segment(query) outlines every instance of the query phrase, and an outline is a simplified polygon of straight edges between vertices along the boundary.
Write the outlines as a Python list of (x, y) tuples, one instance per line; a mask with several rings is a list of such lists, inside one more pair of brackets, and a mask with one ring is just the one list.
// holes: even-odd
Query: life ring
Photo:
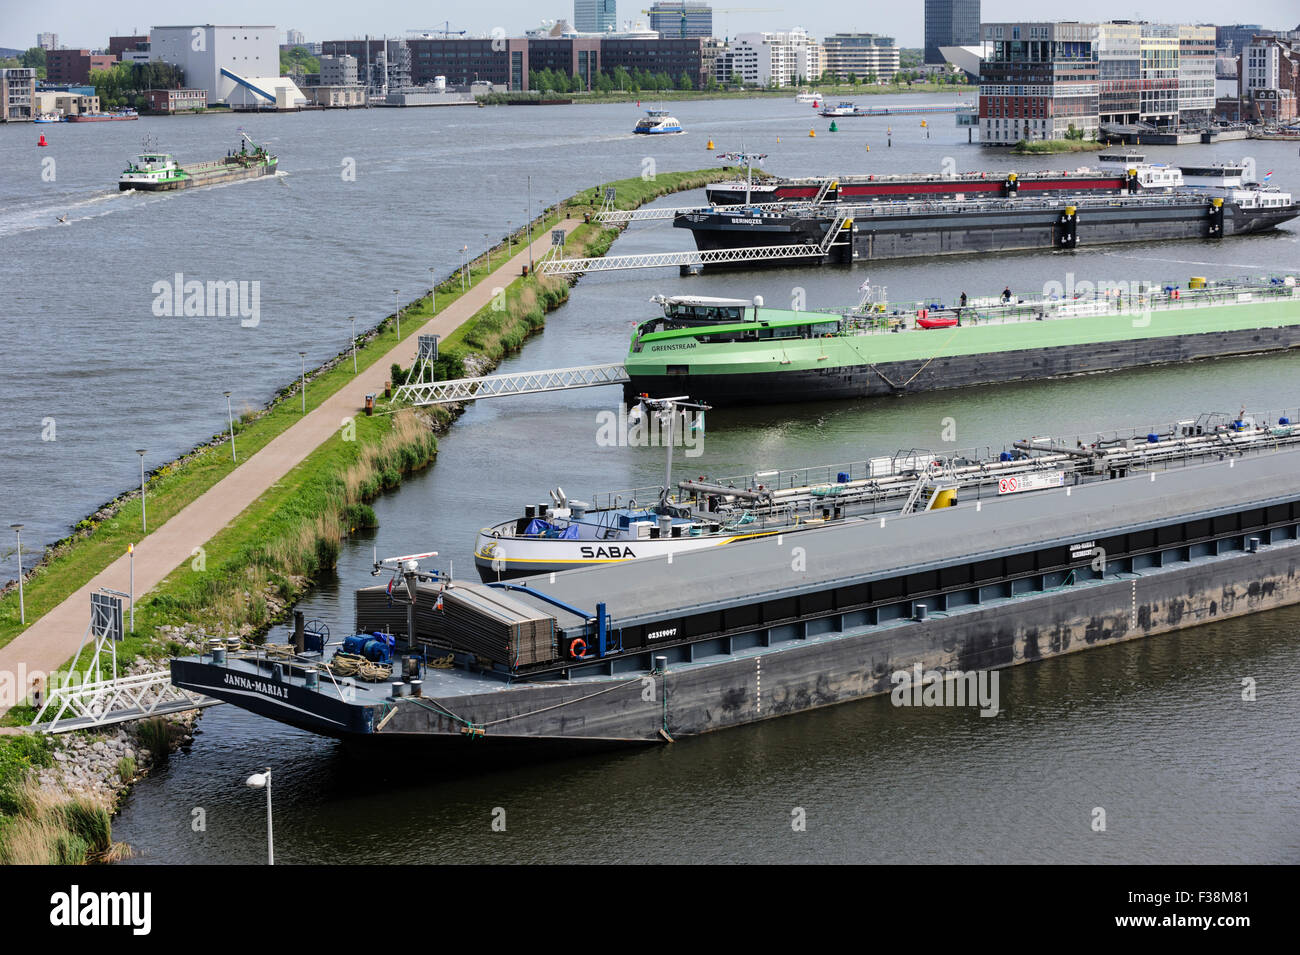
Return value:
[(570, 643), (569, 650), (570, 656), (574, 658), (585, 658), (588, 647), (585, 640), (581, 638), (576, 638)]

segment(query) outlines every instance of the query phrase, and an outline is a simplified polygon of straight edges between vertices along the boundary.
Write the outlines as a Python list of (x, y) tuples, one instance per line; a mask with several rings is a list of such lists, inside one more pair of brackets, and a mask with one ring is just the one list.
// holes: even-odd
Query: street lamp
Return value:
[(10, 525), (17, 535), (18, 584), (20, 603), (20, 623), (25, 626), (25, 611), (23, 585), (23, 575), (21, 555), (21, 530), (25, 525), (21, 523), (14, 523)]
[(251, 788), (258, 789), (265, 788), (267, 796), (267, 828), (268, 850), (268, 865), (274, 865), (273, 829), (272, 822), (272, 797), (271, 790), (272, 774), (269, 766), (264, 772), (251, 775), (246, 781), (246, 785)]
[(231, 404), (231, 391), (222, 392), (227, 400), (231, 442), (232, 462), (237, 464), (234, 429), (233, 424), (233, 412)]
[(146, 454), (146, 449), (140, 448), (135, 450), (140, 458), (140, 462), (142, 519), (142, 536), (147, 535), (147, 519), (146, 510), (145, 487), (144, 455)]
[(485, 244), (487, 242), (487, 250), (485, 254), (486, 260), (486, 268), (489, 273), (491, 270), (491, 264), (490, 255), (491, 251), (490, 236), (488, 233), (484, 233)]
[(528, 191), (527, 220), (528, 224), (527, 237), (529, 252), (529, 271), (531, 276), (534, 270), (534, 266), (532, 249), (531, 226), (532, 222), (531, 209), (531, 199), (532, 195), (531, 182), (531, 176), (527, 176)]
[(305, 417), (305, 393), (306, 389), (305, 374), (305, 351), (300, 351), (299, 353), (302, 367), (301, 376), (302, 374), (302, 384), (301, 388), (302, 392), (302, 413)]
[(511, 226), (511, 222), (507, 219), (507, 231), (508, 253), (508, 258), (512, 256), (513, 253), (512, 248), (512, 244), (513, 236)]
[(401, 336), (401, 332), (400, 323), (401, 313), (398, 289), (394, 289), (396, 324), (397, 336), (400, 342)]
[(462, 258), (462, 291), (468, 291), (469, 272), (468, 265), (468, 248), (465, 244), (460, 251)]
[(436, 267), (430, 267), (429, 270), (431, 274), (431, 290), (430, 294), (431, 310), (431, 315), (436, 315)]
[(357, 339), (355, 329), (355, 316), (350, 316), (349, 320), (352, 324), (352, 350), (354, 370), (354, 376), (357, 372)]

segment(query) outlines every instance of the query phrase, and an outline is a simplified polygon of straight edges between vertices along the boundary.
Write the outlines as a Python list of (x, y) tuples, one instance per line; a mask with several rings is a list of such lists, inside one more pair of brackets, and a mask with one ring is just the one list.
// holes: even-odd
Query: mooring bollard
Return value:
[(373, 416), (374, 410), (374, 404), (375, 394), (365, 394), (365, 414), (368, 416)]

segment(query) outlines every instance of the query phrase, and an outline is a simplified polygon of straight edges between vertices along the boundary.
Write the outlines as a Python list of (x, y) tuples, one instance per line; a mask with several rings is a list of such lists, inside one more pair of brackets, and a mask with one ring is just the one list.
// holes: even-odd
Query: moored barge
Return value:
[[(891, 691), (900, 673), (918, 667), (952, 676), (1025, 663), (1300, 602), (1300, 450), (1272, 448), (1267, 442), (1236, 449), (1228, 435), (1216, 455), (1088, 474), (1028, 493), (964, 497), (945, 508), (844, 518), (792, 538), (779, 535), (719, 549), (581, 569), (497, 586), (448, 580), (400, 560), (397, 588), (372, 587), (358, 594), (358, 630), (382, 629), (396, 635), (350, 638), (344, 668), (334, 646), (236, 650), (222, 645), (172, 662), (173, 683), (282, 722), (370, 748), (386, 742), (543, 749), (662, 742)], [(446, 669), (425, 666), (431, 655)]]

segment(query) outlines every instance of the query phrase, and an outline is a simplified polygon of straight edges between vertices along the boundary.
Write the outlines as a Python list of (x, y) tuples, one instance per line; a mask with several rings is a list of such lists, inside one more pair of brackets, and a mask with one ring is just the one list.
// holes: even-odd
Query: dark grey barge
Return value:
[[(1214, 239), (1269, 231), (1300, 215), (1300, 207), (1289, 194), (1261, 191), (1228, 199), (1200, 194), (1100, 197), (1093, 196), (925, 202), (882, 202), (851, 205), (840, 203), (828, 210), (805, 207), (786, 210), (718, 211), (705, 208), (676, 214), (673, 226), (690, 230), (699, 251), (771, 246), (813, 246), (822, 250), (821, 256), (799, 255), (762, 260), (767, 265), (846, 263), (917, 256), (1047, 249), (1067, 249), (1108, 243), (1184, 239)], [(753, 262), (707, 264), (708, 269), (754, 267)]]
[(413, 618), (417, 645), (452, 669), (438, 669), (399, 657), (392, 682), (366, 683), (323, 666), (323, 655), (218, 650), (172, 661), (173, 682), (284, 723), (372, 748), (385, 739), (455, 747), (505, 745), (547, 750), (675, 739), (891, 691), (894, 674), (917, 667), (951, 674), (1000, 668), (1300, 602), (1300, 450), (1258, 443), (1244, 450), (1226, 433), (1220, 453), (1200, 462), (1111, 469), (1028, 493), (981, 493), (940, 509), (883, 513), (828, 521), (822, 527), (696, 552), (527, 578), (505, 590), (476, 583), (418, 583), (410, 565), (404, 578), (417, 597), (409, 617), (400, 585), (390, 607), (382, 587), (363, 590), (358, 598), (359, 629)]

